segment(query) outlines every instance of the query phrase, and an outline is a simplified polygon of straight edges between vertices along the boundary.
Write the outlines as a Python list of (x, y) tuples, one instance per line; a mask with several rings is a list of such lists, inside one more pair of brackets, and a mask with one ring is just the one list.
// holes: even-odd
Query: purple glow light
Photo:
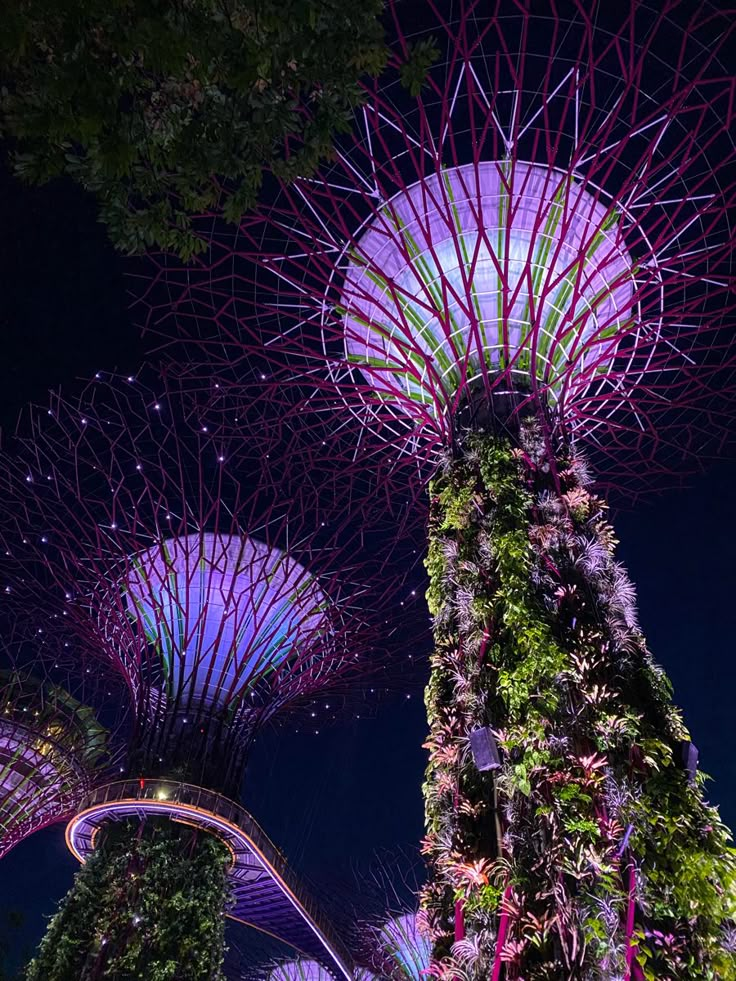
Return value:
[(359, 366), (376, 390), (406, 410), (406, 398), (429, 405), (441, 389), (445, 403), (465, 383), (490, 371), (508, 369), (520, 376), (532, 375), (554, 395), (567, 371), (584, 374), (587, 358), (604, 370), (615, 353), (617, 335), (625, 333), (631, 319), (634, 290), (631, 259), (622, 238), (618, 213), (584, 190), (581, 181), (568, 174), (524, 163), (483, 162), (433, 174), (394, 196), (368, 224), (351, 250), (339, 305), (345, 309), (345, 343), (348, 359)]
[(50, 739), (24, 726), (0, 720), (0, 857), (30, 831), (60, 819), (72, 811), (80, 801), (88, 782), (83, 767), (75, 762), (71, 754), (64, 751)]
[(416, 913), (407, 913), (387, 921), (380, 931), (381, 945), (390, 958), (395, 961), (403, 977), (410, 978), (414, 981), (422, 981), (430, 965), (431, 953), (431, 943), (428, 936), (419, 928)]
[(319, 962), (308, 960), (294, 960), (280, 964), (269, 973), (269, 981), (332, 981), (332, 976)]
[(193, 698), (200, 704), (224, 704), (233, 698), (240, 698), (262, 678), (298, 651), (301, 645), (312, 645), (329, 630), (329, 605), (317, 581), (300, 565), (274, 546), (270, 548), (251, 538), (202, 534), (168, 540), (130, 559), (123, 586), (130, 615), (138, 620), (148, 639), (160, 655), (169, 691)]
[(50, 824), (67, 818), (74, 813), (85, 795), (112, 763), (110, 733), (101, 726), (91, 708), (77, 700), (62, 687), (21, 672), (0, 671), (0, 857), (33, 832)]

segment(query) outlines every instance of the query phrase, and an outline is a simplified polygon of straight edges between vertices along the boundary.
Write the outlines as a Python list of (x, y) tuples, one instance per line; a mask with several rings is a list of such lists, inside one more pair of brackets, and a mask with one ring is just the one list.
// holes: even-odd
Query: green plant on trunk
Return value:
[[(534, 421), (527, 419), (516, 437), (469, 433), (457, 458), (448, 459), (430, 487), (429, 603), (435, 626), (435, 648), (426, 698), (430, 728), (425, 789), (429, 881), (421, 898), (434, 946), (434, 972), (438, 977), (489, 978), (496, 956), (502, 957), (506, 979), (611, 981), (627, 976), (627, 950), (646, 979), (736, 979), (736, 859), (727, 830), (703, 797), (703, 775), (691, 781), (674, 754), (687, 735), (663, 672), (651, 659), (637, 625), (633, 587), (613, 555), (616, 543), (603, 502), (588, 491), (585, 462), (565, 447), (553, 458)], [(495, 777), (474, 767), (468, 733), (487, 725), (495, 731), (504, 762)], [(498, 923), (503, 912), (509, 927), (501, 951), (497, 953)], [(636, 911), (633, 930), (626, 925), (632, 908)]]
[(221, 981), (224, 952), (224, 919), (228, 902), (227, 869), (230, 857), (225, 845), (213, 836), (170, 822), (147, 821), (143, 824), (131, 822), (109, 827), (102, 842), (76, 876), (74, 884), (53, 918), (36, 956), (27, 969), (25, 981), (91, 981), (95, 979), (145, 979), (149, 981)]

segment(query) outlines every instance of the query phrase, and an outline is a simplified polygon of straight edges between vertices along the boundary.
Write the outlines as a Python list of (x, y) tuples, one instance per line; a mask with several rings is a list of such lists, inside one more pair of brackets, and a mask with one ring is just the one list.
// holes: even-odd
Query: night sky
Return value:
[[(64, 183), (29, 191), (0, 171), (1, 254), (0, 357), (0, 421), (5, 431), (12, 431), (18, 412), (28, 400), (44, 400), (47, 389), (61, 384), (71, 393), (75, 378), (89, 379), (97, 369), (135, 371), (145, 352), (126, 311), (125, 271), (131, 266), (114, 254), (95, 218), (94, 204), (81, 192)], [(619, 552), (639, 589), (641, 621), (655, 656), (668, 672), (700, 753), (701, 767), (715, 778), (709, 794), (730, 826), (736, 824), (733, 693), (736, 679), (736, 565), (733, 560), (734, 537), (733, 508), (736, 460), (715, 465), (682, 492), (669, 492), (616, 517), (615, 524), (622, 543)], [(378, 850), (417, 844), (422, 832), (421, 783), (425, 754), (421, 747), (425, 732), (419, 678), (410, 699), (400, 692), (372, 719), (347, 719), (344, 725), (307, 737), (289, 731), (259, 741), (247, 775), (245, 804), (296, 867), (317, 882), (327, 880)], [(0, 943), (9, 909), (25, 914), (25, 927), (14, 935), (15, 954), (24, 957), (23, 946), (36, 944), (58, 899), (68, 889), (75, 866), (64, 845), (63, 826), (42, 832), (20, 845), (0, 865)], [(417, 653), (415, 640), (406, 637), (406, 651)]]

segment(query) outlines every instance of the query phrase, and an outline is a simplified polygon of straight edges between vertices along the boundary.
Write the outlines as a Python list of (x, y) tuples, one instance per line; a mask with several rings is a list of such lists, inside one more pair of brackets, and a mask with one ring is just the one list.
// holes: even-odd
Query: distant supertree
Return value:
[[(332, 882), (324, 908), (351, 953), (358, 981), (422, 981), (430, 975), (431, 945), (424, 916), (416, 913), (416, 901), (424, 871), (418, 849), (393, 849), (375, 854), (368, 863), (360, 862), (353, 868), (349, 883)], [(305, 959), (296, 960), (271, 956), (254, 951), (240, 975), (243, 981), (261, 981), (265, 978), (274, 979), (302, 978), (317, 981), (328, 976), (320, 965)]]
[[(73, 677), (66, 687), (62, 680), (63, 673), (39, 658), (18, 660), (4, 642), (0, 666), (0, 859), (32, 833), (49, 825), (70, 819), (94, 785), (109, 779), (114, 768), (120, 760), (121, 745), (102, 724), (95, 708), (71, 694), (69, 688), (79, 689), (79, 679)], [(91, 702), (91, 686), (82, 684), (84, 693)]]
[[(390, 918), (370, 930), (370, 937), (366, 938), (371, 949), (371, 968), (357, 968), (355, 978), (359, 981), (421, 981), (429, 974), (431, 945), (426, 932), (418, 925), (416, 912), (406, 912)], [(290, 960), (265, 969), (255, 969), (247, 974), (248, 979), (267, 978), (271, 981), (328, 981), (330, 975), (318, 962), (305, 960)]]
[[(386, 439), (386, 453), (431, 469), (428, 569), (436, 648), (428, 693), (430, 761), (425, 789), (430, 880), (422, 897), (434, 944), (434, 971), (454, 978), (453, 941), (480, 952), (465, 970), (513, 979), (734, 978), (734, 859), (727, 831), (704, 799), (692, 748), (662, 671), (653, 663), (637, 625), (633, 588), (614, 556), (615, 539), (602, 500), (592, 493), (584, 452), (593, 458), (602, 485), (632, 496), (647, 485), (679, 478), (700, 457), (721, 450), (733, 421), (735, 280), (731, 218), (736, 206), (733, 45), (736, 20), (704, 3), (590, 4), (577, 0), (551, 5), (468, 0), (446, 7), (429, 1), (418, 26), (416, 5), (389, 5), (394, 55), (329, 166), (310, 179), (275, 191), (272, 207), (243, 219), (235, 239), (214, 225), (209, 261), (183, 272), (161, 261), (147, 297), (149, 328), (195, 336), (211, 362), (262, 364), (315, 390), (308, 408), (334, 418), (336, 428), (363, 425)], [(166, 302), (156, 309), (158, 283), (166, 284)]]
[(431, 945), (425, 916), (416, 913), (417, 899), (426, 874), (418, 847), (413, 849), (393, 849), (377, 854), (368, 865), (355, 867), (350, 919), (342, 928), (355, 961), (374, 976), (402, 981), (422, 981), (430, 969)]
[(253, 977), (266, 978), (270, 981), (331, 981), (331, 975), (322, 965), (315, 961), (302, 959), (298, 960), (285, 961), (267, 969), (264, 973), (255, 974)]
[(59, 616), (83, 657), (126, 682), (137, 712), (126, 778), (92, 793), (66, 831), (70, 849), (87, 861), (41, 947), (30, 978), (94, 977), (120, 970), (152, 976), (173, 958), (180, 966), (177, 978), (219, 978), (224, 912), (274, 934), (349, 978), (349, 960), (305, 898), (282, 856), (245, 811), (227, 797), (238, 792), (249, 745), (264, 725), (299, 711), (320, 724), (335, 715), (336, 705), (324, 694), (334, 692), (338, 701), (371, 672), (380, 679), (393, 628), (383, 610), (402, 588), (407, 562), (387, 566), (394, 540), (382, 534), (386, 504), (356, 494), (353, 482), (343, 481), (351, 497), (338, 493), (344, 477), (291, 472), (297, 448), (272, 426), (235, 446), (189, 416), (183, 394), (161, 382), (155, 393), (134, 378), (96, 382), (74, 403), (54, 398), (48, 411), (33, 412), (13, 455), (4, 459), (3, 570), (15, 603), (31, 611), (40, 592), (58, 607), (43, 625), (51, 648)]
[(375, 963), (378, 968), (378, 976), (397, 981), (424, 981), (430, 968), (431, 952), (431, 944), (426, 927), (414, 911), (405, 911), (390, 917), (372, 929)]

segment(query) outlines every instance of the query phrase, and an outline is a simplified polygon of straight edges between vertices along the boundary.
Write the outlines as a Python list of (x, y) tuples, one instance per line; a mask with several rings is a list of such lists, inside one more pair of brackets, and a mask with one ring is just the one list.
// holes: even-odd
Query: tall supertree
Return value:
[(49, 409), (32, 413), (13, 455), (4, 459), (3, 570), (16, 605), (31, 610), (38, 594), (57, 606), (43, 625), (51, 649), (60, 621), (86, 660), (125, 682), (137, 712), (125, 778), (97, 789), (85, 801), (66, 832), (70, 849), (86, 863), (48, 931), (28, 977), (48, 979), (118, 975), (203, 979), (220, 977), (225, 913), (278, 936), (350, 978), (349, 958), (304, 895), (282, 856), (243, 808), (228, 798), (237, 795), (248, 749), (262, 726), (301, 712), (319, 723), (332, 717), (342, 696), (373, 671), (380, 681), (393, 627), (383, 609), (401, 588), (406, 562), (395, 575), (386, 561), (394, 550), (393, 538), (381, 534), (386, 508), (339, 475), (302, 475), (291, 467), (297, 448), (277, 426), (259, 427), (250, 442), (234, 445), (195, 418), (182, 392), (161, 382), (154, 391), (134, 378), (95, 382), (77, 401), (54, 398)]
[[(272, 206), (242, 221), (235, 240), (215, 227), (208, 262), (183, 272), (162, 260), (147, 298), (149, 327), (197, 336), (211, 362), (258, 356), (316, 391), (309, 405), (347, 428), (351, 420), (386, 438), (386, 453), (431, 471), (428, 568), (436, 644), (427, 696), (430, 759), (425, 787), (429, 878), (422, 901), (434, 944), (434, 972), (455, 978), (454, 942), (470, 957), (460, 967), (472, 976), (514, 979), (735, 978), (734, 856), (716, 810), (704, 801), (694, 751), (662, 670), (652, 661), (637, 623), (633, 588), (614, 554), (616, 541), (602, 499), (591, 490), (590, 458), (604, 487), (633, 494), (723, 447), (733, 415), (734, 278), (732, 213), (735, 203), (733, 17), (701, 3), (555, 4), (541, 14), (531, 3), (461, 1), (451, 7), (430, 2), (419, 26), (415, 7), (389, 5), (394, 55), (329, 166), (309, 180), (275, 190)], [(159, 282), (167, 287), (166, 303), (156, 308)]]

